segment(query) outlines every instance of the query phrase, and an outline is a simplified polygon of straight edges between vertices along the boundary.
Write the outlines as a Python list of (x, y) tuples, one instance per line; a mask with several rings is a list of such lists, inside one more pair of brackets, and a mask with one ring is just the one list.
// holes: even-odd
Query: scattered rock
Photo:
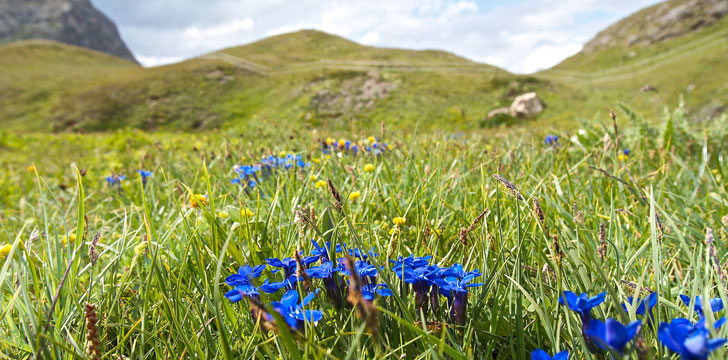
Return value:
[(489, 119), (501, 115), (506, 115), (510, 116), (510, 108), (508, 107), (500, 107), (502, 108), (497, 108), (488, 112), (487, 116)]
[(543, 111), (544, 106), (542, 102), (538, 96), (535, 92), (530, 92), (516, 97), (510, 107), (510, 112), (511, 116), (518, 117), (531, 117)]
[(331, 84), (327, 84), (326, 88), (319, 90), (311, 99), (309, 103), (309, 108), (319, 116), (330, 117), (337, 117), (348, 113), (361, 111), (375, 106), (376, 100), (385, 98), (397, 87), (396, 83), (389, 81), (383, 80), (377, 72), (371, 71), (367, 73), (347, 78), (337, 83)]

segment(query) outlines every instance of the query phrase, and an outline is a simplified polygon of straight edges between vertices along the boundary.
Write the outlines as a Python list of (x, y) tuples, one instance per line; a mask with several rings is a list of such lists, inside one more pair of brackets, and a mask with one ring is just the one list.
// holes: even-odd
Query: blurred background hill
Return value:
[[(474, 62), (447, 52), (434, 50), (409, 50), (366, 46), (322, 31), (304, 30), (266, 38), (246, 45), (224, 49), (170, 65), (148, 68), (140, 68), (122, 41), (113, 23), (85, 0), (51, 1), (8, 1), (0, 6), (0, 65), (0, 120), (6, 129), (16, 131), (103, 131), (129, 127), (151, 130), (193, 130), (281, 123), (352, 130), (378, 126), (382, 121), (396, 128), (430, 128), (467, 129), (523, 124), (568, 125), (581, 118), (587, 118), (622, 101), (646, 116), (662, 113), (664, 106), (674, 104), (682, 94), (692, 117), (698, 120), (714, 116), (724, 110), (728, 93), (728, 74), (723, 70), (728, 62), (728, 2), (715, 0), (672, 0), (646, 8), (612, 25), (586, 44), (582, 51), (550, 69), (527, 75), (517, 75), (491, 65)], [(545, 105), (542, 112), (526, 118), (495, 110), (508, 108), (517, 96), (534, 91)]]

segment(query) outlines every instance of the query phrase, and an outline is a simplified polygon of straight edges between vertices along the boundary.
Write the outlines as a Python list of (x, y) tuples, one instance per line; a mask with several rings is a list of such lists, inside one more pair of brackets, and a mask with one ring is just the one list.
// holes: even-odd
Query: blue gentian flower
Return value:
[(334, 306), (341, 307), (343, 303), (342, 291), (343, 287), (341, 279), (334, 275), (342, 269), (339, 267), (335, 267), (332, 261), (327, 261), (318, 266), (311, 267), (305, 271), (309, 277), (314, 278), (322, 279), (326, 289), (327, 297)]
[(368, 258), (377, 256), (380, 255), (373, 250), (375, 249), (373, 249), (368, 252), (364, 252), (363, 250), (357, 248), (355, 249), (350, 249), (348, 250), (350, 255), (357, 258), (361, 260), (368, 260)]
[(656, 306), (658, 298), (657, 293), (651, 293), (644, 299), (635, 299), (632, 297), (628, 297), (627, 302), (622, 304), (623, 309), (629, 314), (629, 310), (628, 306), (631, 307), (636, 306), (635, 313), (637, 315), (644, 316), (647, 314), (651, 314), (652, 309)]
[(294, 289), (296, 284), (299, 278), (294, 274), (284, 280), (280, 282), (270, 282), (267, 278), (265, 281), (258, 289), (262, 291), (268, 293), (274, 293), (281, 289), (281, 288)]
[(389, 296), (394, 295), (387, 285), (382, 283), (383, 284), (367, 284), (362, 287), (361, 292), (364, 300), (369, 301), (373, 301), (375, 294), (381, 296)]
[(147, 183), (147, 178), (152, 175), (152, 171), (138, 170), (137, 171), (141, 177), (142, 183), (145, 186)]
[(309, 304), (315, 296), (313, 293), (309, 294), (298, 303), (299, 295), (296, 290), (290, 290), (284, 294), (279, 302), (272, 302), (271, 305), (286, 321), (290, 327), (302, 331), (304, 326), (304, 321), (309, 322), (317, 322), (321, 320), (324, 314), (319, 310), (304, 310), (303, 307)]
[(236, 286), (231, 290), (223, 295), (232, 302), (236, 302), (240, 301), (244, 297), (249, 297), (258, 298), (259, 294), (258, 290), (255, 286), (248, 284), (242, 284)]
[(711, 352), (721, 347), (726, 343), (726, 339), (718, 338), (712, 339), (708, 339), (709, 331), (703, 327), (693, 326), (689, 320), (682, 318), (677, 318), (668, 323), (661, 323), (658, 330), (658, 337), (661, 343), (673, 352), (678, 353), (683, 360), (703, 360), (707, 359)]
[(623, 151), (623, 155), (625, 156), (629, 156), (631, 153), (632, 152), (628, 149), (626, 147)]
[(563, 351), (556, 354), (552, 357), (545, 351), (541, 349), (535, 349), (531, 354), (531, 360), (568, 360), (569, 355), (569, 351)]
[(126, 175), (120, 175), (112, 174), (112, 175), (105, 178), (111, 187), (120, 186), (122, 182), (122, 181), (126, 179)]
[(412, 254), (408, 257), (404, 258), (400, 256), (397, 260), (390, 260), (394, 265), (392, 269), (394, 271), (401, 276), (401, 274), (403, 267), (417, 268), (419, 267), (428, 266), (428, 263), (432, 256), (416, 257)]
[(547, 135), (544, 142), (545, 144), (553, 146), (554, 145), (558, 143), (558, 136), (554, 135)]
[[(364, 277), (364, 276), (372, 278), (376, 277), (378, 275), (378, 271), (376, 267), (372, 265), (365, 261), (360, 260), (355, 262), (355, 268), (357, 272), (360, 276)], [(346, 259), (340, 259), (340, 263), (339, 268), (340, 268), (340, 272), (350, 277), (351, 273), (342, 262)]]
[[(325, 247), (321, 247), (316, 241), (312, 239), (311, 241), (313, 244), (314, 248), (311, 252), (311, 255), (320, 257), (322, 262), (330, 261), (330, 256), (329, 251), (331, 247), (331, 242), (326, 242)], [(340, 253), (343, 249), (340, 243), (336, 245), (336, 253)]]
[(475, 277), (480, 276), (481, 274), (478, 269), (470, 271), (465, 271), (461, 264), (456, 263), (451, 266), (446, 268), (442, 268), (440, 272), (439, 276), (444, 277), (455, 277), (459, 279), (463, 279), (471, 275)]
[[(723, 309), (723, 301), (719, 298), (713, 298), (707, 301), (707, 302), (702, 299), (701, 296), (696, 296), (695, 299), (694, 308), (693, 308), (700, 317), (704, 317), (704, 306), (710, 306), (712, 312), (716, 312)], [(691, 297), (684, 295), (680, 295), (680, 298), (686, 306), (690, 306)]]
[(251, 284), (250, 280), (254, 278), (258, 278), (265, 269), (267, 265), (257, 265), (253, 267), (249, 265), (243, 265), (238, 269), (238, 273), (230, 275), (225, 280), (227, 284), (231, 286), (235, 286), (245, 284)]
[(437, 284), (437, 280), (441, 278), (438, 275), (440, 271), (440, 267), (434, 265), (413, 268), (404, 266), (404, 271), (396, 273), (398, 277), (402, 278), (405, 283), (411, 284), (415, 295), (415, 304), (416, 308), (421, 309), (423, 313), (427, 314), (428, 308), (428, 291), (432, 286)]
[[(713, 324), (713, 329), (718, 329), (723, 326), (726, 322), (726, 318), (725, 317), (721, 317), (721, 318), (716, 320)], [(706, 325), (706, 317), (702, 317), (696, 322), (695, 327), (698, 328), (707, 328)]]
[[(267, 264), (271, 266), (284, 269), (285, 277), (287, 278), (294, 274), (296, 270), (297, 266), (295, 259), (292, 257), (282, 259), (274, 258), (270, 258), (266, 259)], [(312, 263), (318, 260), (318, 256), (306, 256), (301, 259), (304, 266), (307, 266)]]
[(467, 274), (464, 278), (460, 279), (454, 276), (450, 276), (443, 278), (438, 278), (436, 282), (440, 289), (441, 294), (447, 297), (451, 308), (451, 317), (453, 322), (460, 325), (465, 324), (465, 319), (468, 296), (468, 288), (484, 285), (480, 283), (469, 284), (473, 279), (481, 274)]
[(570, 291), (564, 291), (563, 295), (559, 297), (560, 304), (569, 306), (568, 307), (573, 311), (577, 312), (580, 316), (583, 323), (583, 327), (587, 327), (591, 318), (590, 310), (605, 301), (606, 292), (601, 293), (593, 297), (589, 298), (587, 294), (585, 293), (578, 295)]
[(594, 343), (602, 349), (610, 351), (615, 351), (623, 355), (626, 346), (634, 337), (641, 327), (641, 319), (625, 325), (614, 319), (610, 318), (605, 323), (600, 320), (592, 319), (589, 324), (586, 333)]

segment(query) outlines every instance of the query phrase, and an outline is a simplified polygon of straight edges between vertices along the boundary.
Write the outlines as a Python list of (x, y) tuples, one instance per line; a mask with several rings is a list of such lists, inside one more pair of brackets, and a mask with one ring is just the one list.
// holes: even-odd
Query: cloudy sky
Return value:
[(339, 35), (367, 45), (416, 49), (443, 49), (473, 60), (499, 66), (516, 73), (527, 73), (550, 67), (580, 50), (582, 45), (606, 26), (642, 8), (658, 2), (654, 0), (381, 0), (340, 1), (332, 0), (91, 0), (95, 6), (116, 22), (122, 37), (140, 62), (146, 66), (166, 64), (227, 47), (244, 44), (270, 36), (302, 29), (316, 29)]

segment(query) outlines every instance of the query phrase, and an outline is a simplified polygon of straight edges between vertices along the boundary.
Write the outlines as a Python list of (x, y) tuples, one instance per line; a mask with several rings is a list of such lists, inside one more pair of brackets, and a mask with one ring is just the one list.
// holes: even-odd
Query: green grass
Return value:
[[(0, 166), (7, 175), (0, 178), (0, 231), (12, 249), (0, 266), (0, 352), (8, 358), (30, 358), (42, 348), (41, 359), (86, 359), (84, 305), (89, 302), (97, 306), (103, 358), (399, 358), (525, 358), (534, 347), (574, 351), (572, 358), (602, 359), (585, 351), (577, 316), (557, 304), (561, 290), (594, 293), (608, 291), (607, 301), (594, 311), (594, 317), (634, 320), (636, 315), (623, 312), (619, 304), (634, 292), (623, 280), (658, 291), (661, 297), (656, 314), (659, 322), (676, 317), (698, 318), (679, 302), (678, 294), (728, 297), (711, 264), (703, 241), (707, 227), (714, 230), (719, 259), (726, 257), (726, 228), (719, 219), (728, 213), (726, 147), (728, 118), (693, 125), (681, 107), (666, 113), (662, 119), (643, 120), (626, 108), (618, 110), (618, 134), (604, 118), (560, 133), (559, 147), (544, 146), (542, 134), (515, 127), (494, 137), (492, 132), (471, 132), (460, 137), (419, 131), (375, 133), (394, 146), (392, 151), (381, 157), (323, 157), (314, 140), (334, 135), (358, 139), (371, 135), (364, 131), (334, 134), (310, 131), (285, 123), (242, 132), (230, 130), (192, 134), (120, 132), (88, 135), (63, 134), (57, 135), (1, 133)], [(403, 254), (430, 255), (440, 266), (459, 262), (469, 269), (481, 269), (483, 286), (471, 290), (465, 326), (449, 325), (443, 331), (429, 332), (414, 325), (417, 315), (411, 292), (400, 293), (399, 280), (390, 272), (382, 272), (382, 280), (392, 283), (395, 296), (376, 299), (379, 315), (378, 338), (373, 337), (349, 307), (336, 312), (320, 293), (312, 304), (325, 312), (323, 320), (299, 334), (267, 332), (251, 320), (246, 301), (233, 304), (222, 296), (229, 288), (222, 280), (244, 263), (259, 263), (267, 257), (289, 257), (296, 247), (311, 251), (310, 239), (322, 236), (335, 241), (379, 249), (378, 263)], [(230, 183), (233, 165), (283, 151), (297, 152), (313, 163), (305, 172), (280, 172), (249, 193)], [(345, 201), (343, 214), (335, 211), (328, 191), (315, 188), (311, 175), (332, 181), (345, 199), (352, 190), (362, 192), (359, 201)], [(660, 346), (648, 326), (641, 329), (652, 359), (677, 359)], [(490, 210), (463, 246), (458, 240), (459, 228), (467, 227), (484, 208)], [(296, 225), (293, 212), (303, 207), (316, 212), (315, 228)], [(130, 175), (121, 189), (110, 189), (102, 178), (113, 171)], [(492, 177), (497, 173), (513, 183), (526, 198), (519, 202)], [(101, 233), (99, 262), (92, 266), (87, 252), (95, 233)], [(200, 209), (188, 206), (191, 193), (208, 194), (210, 203)], [(139, 167), (155, 171), (148, 185), (143, 188), (134, 172)], [(598, 255), (600, 223), (605, 226), (607, 250), (604, 262)], [(392, 219), (398, 215), (407, 218), (402, 234), (390, 235)], [(532, 211), (532, 197), (539, 200), (546, 217), (542, 225)], [(633, 150), (628, 161), (618, 161), (616, 154), (624, 148)], [(253, 219), (240, 218), (240, 209), (253, 210)], [(564, 257), (559, 261), (553, 243), (556, 236)], [(425, 314), (426, 320), (447, 320), (444, 315)], [(363, 172), (366, 163), (375, 164), (375, 172)], [(725, 326), (714, 335), (726, 337), (728, 330)], [(63, 239), (73, 234), (77, 240), (63, 244)], [(713, 358), (724, 358), (726, 350), (719, 350)], [(622, 179), (624, 184), (589, 167)], [(266, 301), (277, 300), (281, 292), (268, 296)], [(33, 162), (38, 172), (25, 170)], [(654, 212), (665, 229), (661, 233)]]

